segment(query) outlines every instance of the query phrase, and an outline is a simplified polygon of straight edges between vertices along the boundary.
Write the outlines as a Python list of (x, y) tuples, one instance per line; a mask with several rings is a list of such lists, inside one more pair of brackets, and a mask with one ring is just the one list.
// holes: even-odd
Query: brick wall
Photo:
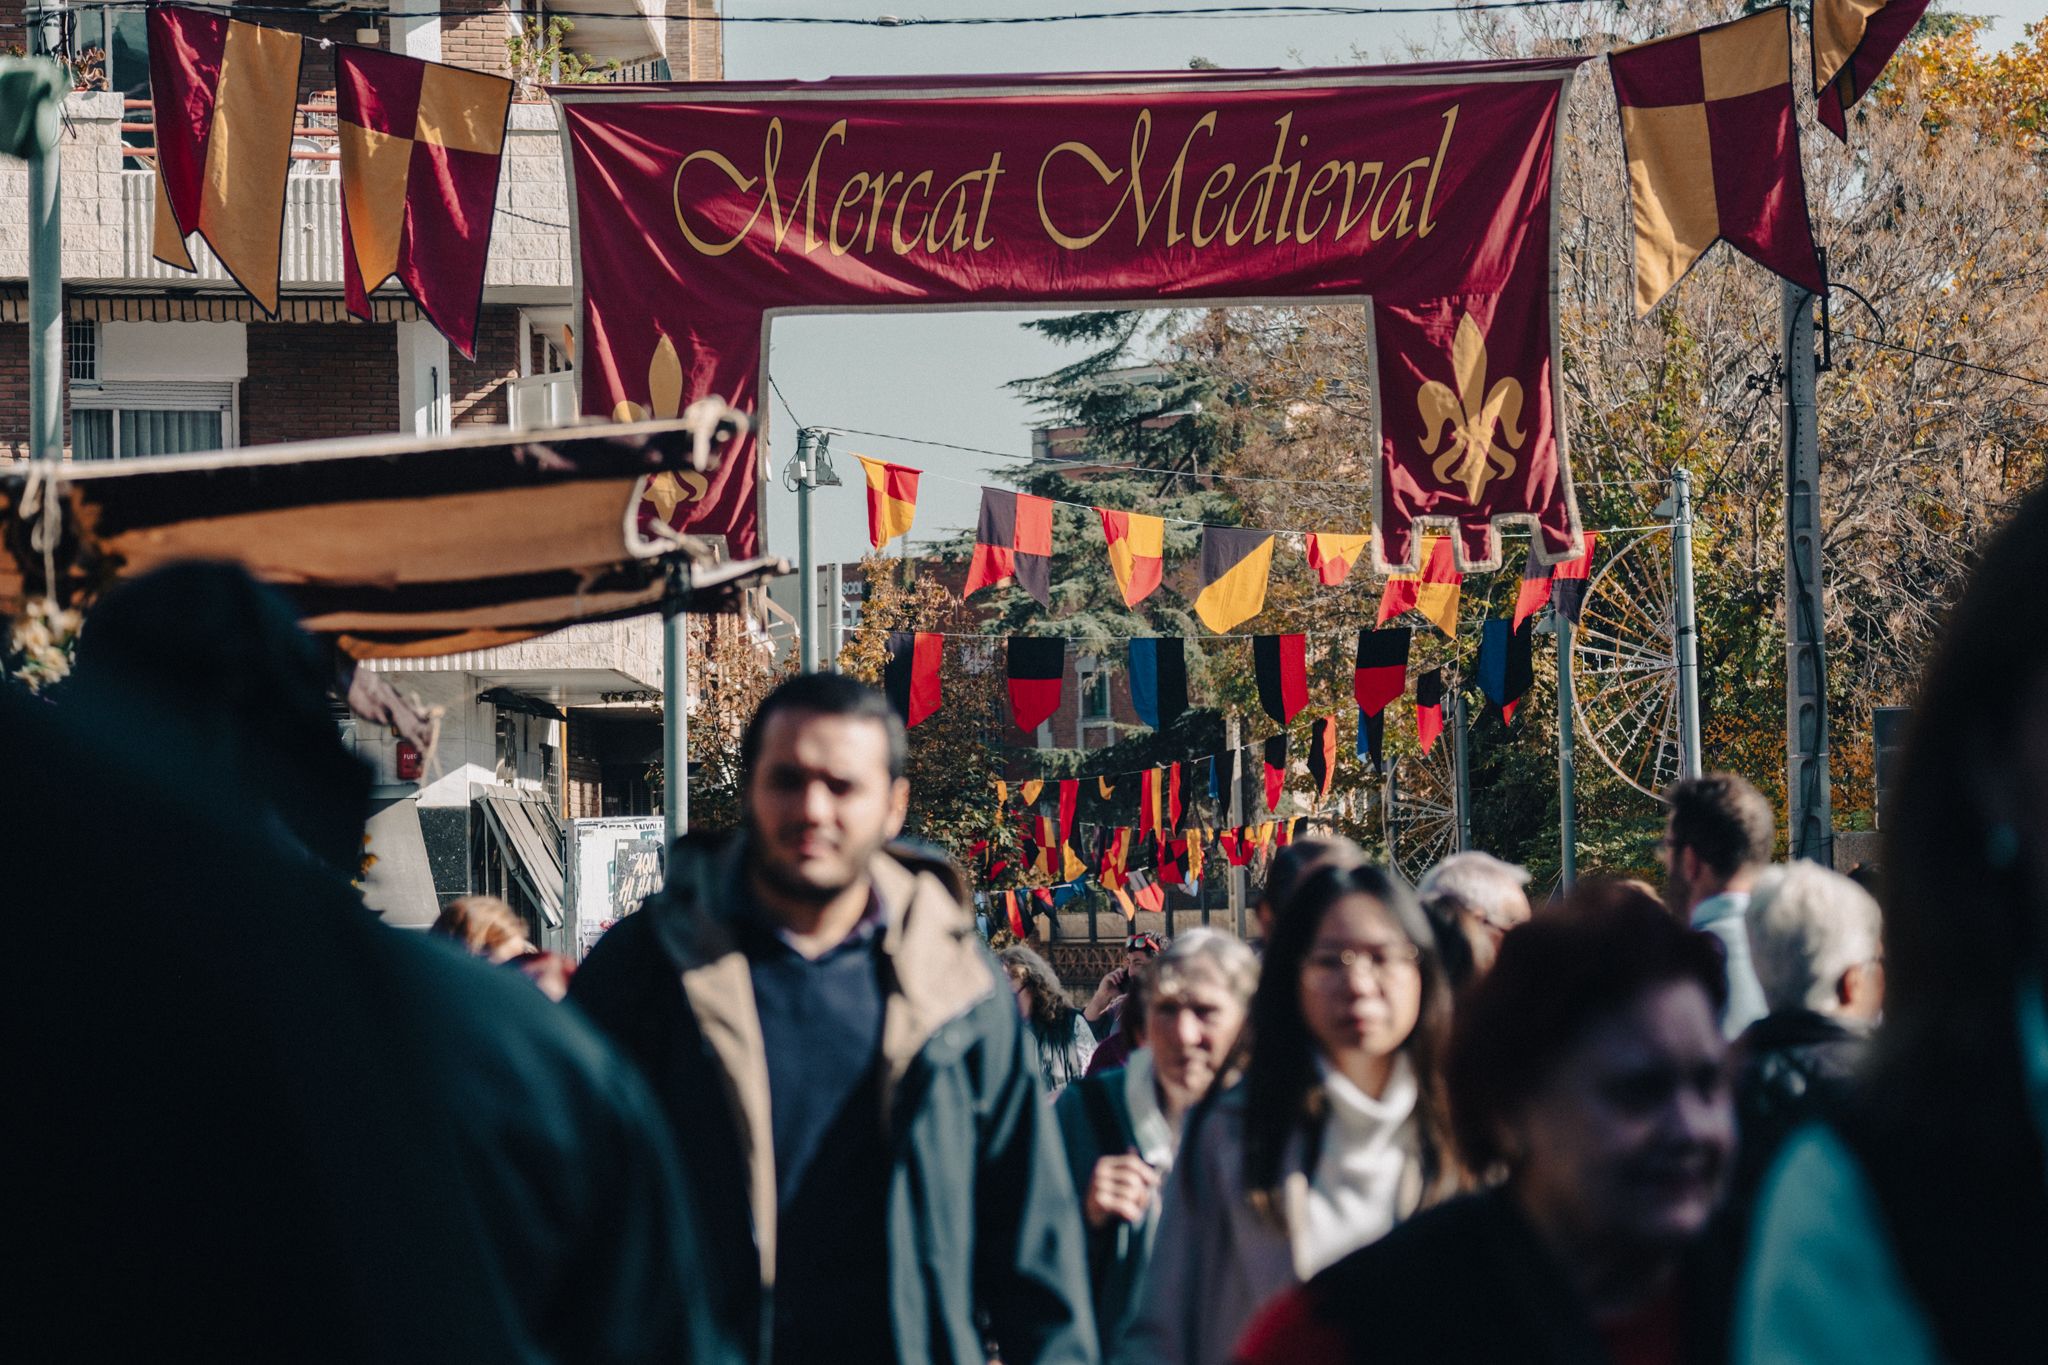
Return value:
[[(0, 457), (24, 458), (29, 456), (29, 385), (28, 328), (25, 323), (0, 324)], [(62, 438), (68, 451), (70, 437), (70, 409), (67, 382), (63, 387), (64, 426)]]
[(680, 81), (716, 81), (724, 79), (722, 43), (722, 25), (718, 22), (719, 0), (668, 0), (667, 13), (666, 53), (672, 79)]
[(509, 55), (505, 42), (512, 32), (506, 5), (488, 0), (444, 0), (443, 8), (448, 11), (465, 11), (461, 18), (453, 13), (445, 14), (441, 22), (441, 60), (449, 64), (502, 75), (509, 74)]
[(241, 435), (244, 445), (388, 433), (398, 429), (399, 416), (395, 325), (352, 323), (250, 324), (248, 343), (249, 374), (242, 387)]
[(469, 361), (450, 349), (450, 392), (453, 425), (508, 425), (511, 421), (509, 384), (519, 373), (519, 309), (512, 305), (485, 305), (480, 318), (476, 342), (477, 360)]

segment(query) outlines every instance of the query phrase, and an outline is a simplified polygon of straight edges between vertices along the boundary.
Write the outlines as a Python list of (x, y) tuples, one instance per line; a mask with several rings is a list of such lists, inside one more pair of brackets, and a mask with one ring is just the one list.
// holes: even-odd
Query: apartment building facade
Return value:
[[(307, 37), (285, 217), (281, 306), (266, 316), (195, 238), (196, 275), (170, 269), (151, 258), (155, 179), (144, 11), (61, 9), (29, 32), (22, 0), (0, 0), (0, 48), (52, 53), (72, 66), (80, 87), (67, 99), (60, 154), (66, 323), (65, 456), (80, 461), (395, 433), (428, 437), (464, 428), (536, 429), (575, 419), (573, 288), (565, 181), (554, 107), (525, 83), (511, 108), (475, 359), (457, 354), (394, 285), (375, 295), (370, 320), (350, 317), (343, 296), (334, 45), (353, 42), (519, 78), (549, 73), (514, 69), (511, 39), (558, 15), (574, 24), (563, 44), (627, 79), (716, 80), (724, 73), (717, 0), (556, 0), (545, 8), (480, 0), (437, 0), (438, 17), (407, 17), (421, 7), (394, 0), (387, 13), (310, 3), (299, 13), (268, 7), (248, 19)], [(474, 890), (504, 894), (528, 916), (539, 938), (564, 942), (561, 826), (566, 819), (651, 812), (647, 764), (659, 756), (661, 672), (659, 621), (651, 618), (577, 628), (518, 646), (441, 659), (372, 663), (402, 689), (443, 710), (441, 741), (431, 756), (341, 719), (344, 732), (379, 775), (365, 897), (394, 923), (423, 924), (448, 900)], [(0, 161), (0, 459), (27, 454), (27, 176), (22, 162)]]

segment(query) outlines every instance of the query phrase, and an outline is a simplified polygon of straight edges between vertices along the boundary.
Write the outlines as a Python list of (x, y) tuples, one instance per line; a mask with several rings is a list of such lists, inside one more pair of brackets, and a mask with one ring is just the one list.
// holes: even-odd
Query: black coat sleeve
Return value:
[(989, 1061), (983, 1083), (987, 1089), (977, 1175), (976, 1297), (988, 1308), (994, 1337), (1005, 1365), (1095, 1365), (1097, 1355), (1082, 1220), (1057, 1121), (1043, 1095), (1031, 1042), (1005, 998), (998, 1007), (985, 1007)]

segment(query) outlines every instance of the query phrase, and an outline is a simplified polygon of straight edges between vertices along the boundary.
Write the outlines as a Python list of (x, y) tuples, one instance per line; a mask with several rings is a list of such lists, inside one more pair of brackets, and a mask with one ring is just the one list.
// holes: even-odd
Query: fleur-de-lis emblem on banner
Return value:
[[(1525, 438), (1519, 423), (1523, 401), (1523, 387), (1513, 377), (1503, 378), (1487, 389), (1487, 352), (1484, 338), (1468, 313), (1459, 323), (1451, 353), (1456, 391), (1434, 379), (1423, 384), (1417, 402), (1426, 429), (1421, 444), (1424, 455), (1435, 454), (1448, 426), (1448, 443), (1431, 468), (1437, 481), (1462, 486), (1473, 503), (1492, 479), (1514, 473), (1517, 459), (1509, 451), (1520, 446)], [(1506, 435), (1507, 450), (1494, 442), (1496, 427)]]
[[(653, 419), (675, 419), (682, 410), (683, 376), (679, 357), (670, 339), (664, 335), (660, 339), (650, 362), (648, 376), (648, 406), (623, 399), (615, 405), (611, 418), (617, 422), (635, 422)], [(681, 503), (701, 500), (708, 492), (708, 482), (702, 474), (685, 470), (657, 474), (647, 481), (646, 496), (661, 521), (669, 522), (675, 509)]]

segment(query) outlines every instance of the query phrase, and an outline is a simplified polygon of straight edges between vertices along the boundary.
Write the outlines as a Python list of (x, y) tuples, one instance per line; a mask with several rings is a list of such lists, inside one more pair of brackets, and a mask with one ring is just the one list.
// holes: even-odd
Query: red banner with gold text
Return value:
[[(1580, 537), (1558, 413), (1551, 170), (1560, 102), (1578, 59), (1420, 65), (1317, 72), (833, 80), (816, 84), (560, 87), (574, 193), (581, 318), (578, 341), (584, 411), (597, 416), (665, 416), (709, 393), (761, 414), (769, 330), (777, 313), (1040, 304), (1354, 303), (1370, 309), (1374, 355), (1375, 496), (1374, 552), (1380, 568), (1414, 564), (1419, 518), (1452, 523), (1463, 569), (1498, 566), (1500, 522), (1530, 523), (1546, 563), (1576, 555)], [(759, 547), (759, 457), (751, 444), (670, 514), (678, 529), (727, 537), (735, 555)]]

